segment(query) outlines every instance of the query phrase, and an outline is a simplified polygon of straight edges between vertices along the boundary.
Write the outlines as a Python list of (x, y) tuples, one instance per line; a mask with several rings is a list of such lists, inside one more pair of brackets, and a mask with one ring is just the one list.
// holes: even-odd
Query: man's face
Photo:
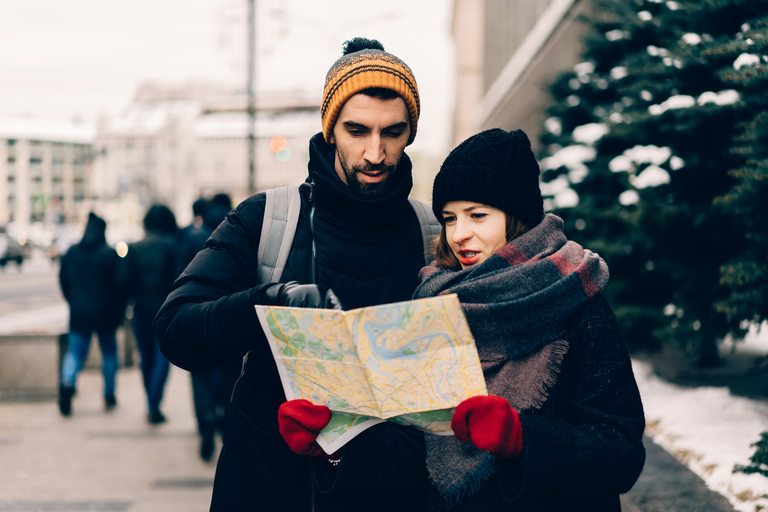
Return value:
[(376, 199), (386, 196), (391, 190), (394, 173), (401, 158), (410, 135), (409, 119), (405, 101), (400, 97), (384, 100), (357, 93), (345, 103), (338, 117), (329, 142), (335, 146), (335, 169), (340, 178), (357, 197), (364, 199)]

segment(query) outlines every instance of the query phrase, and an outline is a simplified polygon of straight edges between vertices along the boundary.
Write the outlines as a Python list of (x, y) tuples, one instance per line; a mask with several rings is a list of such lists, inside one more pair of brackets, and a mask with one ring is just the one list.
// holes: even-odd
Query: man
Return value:
[[(375, 41), (357, 38), (345, 43), (344, 54), (327, 73), (321, 111), (323, 131), (310, 140), (309, 177), (300, 187), (301, 213), (281, 284), (258, 283), (256, 262), (265, 205), (265, 193), (250, 197), (229, 214), (175, 284), (154, 324), (164, 351), (175, 364), (190, 370), (219, 365), (248, 353), (228, 411), (227, 425), (216, 474), (211, 511), (244, 510), (296, 511), (312, 509), (312, 458), (293, 453), (278, 431), (278, 407), (286, 401), (276, 367), (253, 307), (257, 304), (327, 306), (333, 305), (328, 288), (332, 290), (346, 309), (409, 300), (418, 282), (418, 271), (425, 263), (419, 222), (407, 199), (412, 185), (411, 164), (403, 149), (415, 139), (420, 108), (418, 90), (410, 68)], [(412, 446), (422, 464), (413, 464), (402, 458), (403, 470), (394, 474), (407, 475), (414, 488), (387, 489), (385, 496), (363, 485), (334, 499), (333, 509), (362, 508), (421, 502), (427, 475), (423, 467), (422, 438), (387, 422), (362, 432), (340, 460), (316, 457), (313, 464), (321, 466), (325, 484), (333, 485), (334, 472), (362, 474), (377, 467), (377, 455)], [(364, 480), (383, 489), (391, 482), (369, 478)]]
[(59, 407), (62, 415), (67, 416), (71, 415), (71, 404), (75, 389), (77, 374), (85, 364), (93, 331), (97, 333), (102, 356), (104, 386), (103, 390), (105, 409), (110, 411), (116, 406), (115, 383), (118, 364), (116, 332), (124, 319), (126, 301), (118, 286), (118, 268), (120, 259), (115, 250), (109, 247), (105, 238), (106, 222), (91, 211), (88, 217), (83, 237), (79, 243), (72, 246), (62, 258), (59, 276), (61, 290), (70, 307), (68, 347), (62, 362), (59, 396)]

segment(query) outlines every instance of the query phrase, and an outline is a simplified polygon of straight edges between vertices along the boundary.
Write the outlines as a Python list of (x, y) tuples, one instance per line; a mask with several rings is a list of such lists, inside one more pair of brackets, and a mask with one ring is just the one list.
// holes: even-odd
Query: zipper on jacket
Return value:
[(310, 180), (310, 186), (309, 201), (311, 205), (310, 215), (309, 216), (310, 222), (311, 244), (311, 254), (310, 269), (311, 283), (316, 284), (316, 245), (314, 225), (315, 208), (314, 199), (314, 188), (315, 184), (314, 180)]

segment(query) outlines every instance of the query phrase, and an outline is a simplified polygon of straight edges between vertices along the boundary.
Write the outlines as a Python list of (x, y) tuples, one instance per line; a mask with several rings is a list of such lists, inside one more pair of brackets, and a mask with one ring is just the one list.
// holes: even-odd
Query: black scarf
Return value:
[[(517, 411), (539, 408), (547, 398), (547, 390), (555, 384), (563, 358), (569, 347), (563, 337), (568, 319), (592, 297), (604, 288), (608, 280), (608, 267), (598, 255), (566, 239), (562, 230), (563, 220), (548, 213), (539, 225), (506, 245), (481, 264), (458, 271), (440, 269), (433, 265), (424, 268), (421, 273), (422, 283), (414, 294), (414, 299), (454, 293), (458, 295), (477, 346), (489, 393), (505, 397)], [(471, 443), (461, 444), (452, 436), (426, 435), (427, 465), (432, 483), (444, 498), (449, 508), (476, 493), (495, 470), (495, 456), (477, 449)]]

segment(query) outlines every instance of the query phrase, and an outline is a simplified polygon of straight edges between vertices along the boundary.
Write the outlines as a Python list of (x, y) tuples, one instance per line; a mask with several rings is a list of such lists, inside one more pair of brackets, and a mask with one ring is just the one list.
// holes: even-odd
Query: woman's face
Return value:
[(462, 269), (481, 263), (506, 244), (506, 216), (502, 210), (478, 203), (466, 201), (451, 201), (445, 205), (442, 212), (445, 223), (446, 240), (461, 265)]

